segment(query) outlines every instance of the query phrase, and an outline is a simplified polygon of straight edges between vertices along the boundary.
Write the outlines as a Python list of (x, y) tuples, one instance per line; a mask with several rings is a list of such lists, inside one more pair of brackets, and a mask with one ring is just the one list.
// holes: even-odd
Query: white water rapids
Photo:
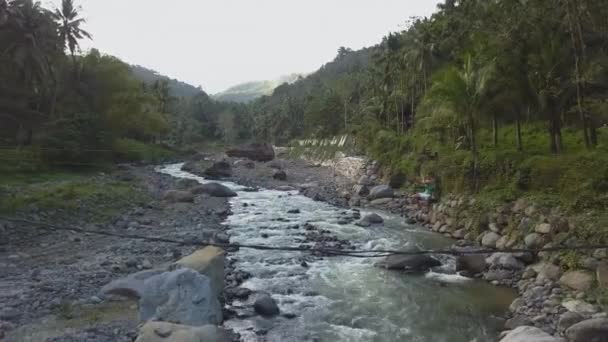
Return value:
[[(243, 341), (328, 341), (332, 342), (361, 341), (479, 342), (496, 340), (496, 316), (503, 315), (512, 297), (511, 292), (460, 276), (452, 272), (454, 262), (452, 257), (442, 257), (442, 268), (424, 275), (414, 275), (381, 269), (373, 266), (377, 259), (344, 257), (313, 257), (306, 253), (298, 252), (268, 251), (243, 248), (232, 254), (236, 260), (236, 267), (248, 272), (253, 276), (241, 285), (255, 291), (267, 291), (278, 303), (282, 313), (296, 314), (294, 319), (280, 316), (271, 319), (248, 315), (225, 322), (225, 326), (233, 329), (241, 334)], [(448, 247), (452, 241), (406, 222), (400, 217), (377, 211), (385, 220), (384, 225), (364, 228), (349, 224), (338, 224), (339, 219), (352, 215), (352, 211), (314, 201), (294, 191), (260, 190), (256, 192), (243, 191), (244, 187), (228, 182), (220, 182), (238, 192), (238, 196), (230, 200), (233, 214), (226, 219), (232, 242), (239, 243), (296, 246), (304, 242), (304, 223), (310, 223), (350, 242), (359, 249), (402, 249), (410, 244), (424, 248)], [(176, 177), (191, 178), (203, 183), (209, 181), (180, 170), (182, 163), (161, 167), (159, 171)], [(251, 298), (247, 301), (232, 303), (238, 310), (251, 311)], [(287, 214), (289, 209), (300, 209), (299, 214)], [(308, 267), (300, 265), (304, 259)]]

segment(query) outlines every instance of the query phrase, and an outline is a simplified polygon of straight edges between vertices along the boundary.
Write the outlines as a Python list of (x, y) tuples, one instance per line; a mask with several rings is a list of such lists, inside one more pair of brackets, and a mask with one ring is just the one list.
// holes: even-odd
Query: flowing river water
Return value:
[[(454, 273), (454, 258), (440, 256), (443, 266), (424, 275), (416, 275), (387, 270), (373, 266), (377, 259), (339, 256), (321, 258), (300, 252), (267, 251), (242, 248), (233, 254), (238, 268), (248, 272), (253, 276), (241, 285), (252, 290), (269, 292), (278, 303), (282, 313), (296, 314), (294, 319), (280, 316), (270, 319), (248, 315), (228, 320), (224, 325), (240, 333), (243, 341), (407, 341), (444, 342), (495, 341), (500, 316), (504, 314), (514, 295), (511, 290), (498, 288), (481, 281), (464, 278)], [(408, 246), (427, 248), (448, 247), (452, 241), (415, 225), (409, 225), (399, 216), (378, 212), (386, 220), (383, 225), (364, 228), (338, 221), (352, 214), (352, 211), (315, 201), (294, 191), (261, 190), (247, 193), (242, 186), (228, 182), (221, 182), (239, 193), (230, 201), (233, 214), (226, 219), (232, 243), (295, 246), (304, 243), (303, 224), (308, 223), (331, 232), (341, 239), (348, 240), (359, 249), (403, 249)], [(161, 167), (159, 171), (176, 177), (191, 178), (205, 184), (205, 179), (180, 170), (182, 163)], [(252, 303), (248, 301), (233, 303), (234, 307), (250, 310)], [(299, 209), (300, 213), (288, 214), (290, 209)], [(300, 265), (304, 259), (308, 267)]]

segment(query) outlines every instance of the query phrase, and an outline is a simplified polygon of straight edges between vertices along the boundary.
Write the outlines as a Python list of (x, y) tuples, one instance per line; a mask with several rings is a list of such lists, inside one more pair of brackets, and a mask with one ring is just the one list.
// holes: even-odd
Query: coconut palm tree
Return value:
[(472, 58), (469, 54), (465, 59), (462, 69), (451, 67), (442, 72), (433, 84), (426, 97), (426, 101), (438, 107), (451, 112), (456, 116), (460, 117), (463, 124), (466, 129), (466, 134), (473, 160), (473, 174), (475, 189), (477, 191), (478, 149), (476, 137), (478, 123), (487, 99), (488, 83), (492, 70), (491, 66), (481, 67), (476, 67), (473, 63)]
[(75, 53), (76, 49), (79, 49), (79, 45), (78, 41), (85, 38), (92, 39), (91, 35), (80, 27), (81, 24), (85, 23), (85, 18), (79, 18), (80, 7), (75, 7), (72, 0), (62, 0), (62, 4), (61, 9), (57, 8), (53, 14), (54, 19), (58, 22), (59, 28), (59, 35), (64, 44), (69, 50), (73, 60), (75, 61)]

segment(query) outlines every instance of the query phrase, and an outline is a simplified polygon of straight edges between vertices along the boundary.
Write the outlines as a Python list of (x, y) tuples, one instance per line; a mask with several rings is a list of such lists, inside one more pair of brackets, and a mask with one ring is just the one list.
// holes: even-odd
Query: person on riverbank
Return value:
[(427, 177), (424, 177), (421, 182), (424, 188), (423, 192), (418, 192), (415, 197), (419, 204), (424, 204), (428, 205), (434, 200), (436, 200), (436, 179), (431, 176)]

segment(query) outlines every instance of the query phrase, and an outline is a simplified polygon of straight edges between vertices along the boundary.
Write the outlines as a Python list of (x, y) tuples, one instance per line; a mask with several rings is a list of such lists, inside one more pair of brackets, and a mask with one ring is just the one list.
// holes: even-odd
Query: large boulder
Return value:
[(561, 340), (552, 336), (540, 329), (535, 327), (529, 326), (521, 326), (512, 330), (505, 335), (499, 342), (560, 342)]
[(224, 330), (212, 325), (207, 325), (196, 327), (165, 322), (149, 321), (139, 328), (138, 336), (135, 342), (227, 342), (231, 340), (228, 335)]
[(491, 267), (498, 268), (514, 270), (519, 270), (524, 268), (526, 266), (522, 262), (515, 258), (512, 254), (508, 253), (495, 253), (486, 259), (486, 261)]
[(590, 315), (595, 313), (599, 310), (593, 305), (584, 301), (580, 300), (569, 300), (563, 302), (562, 305), (565, 308), (570, 312), (572, 312), (584, 315)]
[(173, 190), (169, 190), (164, 193), (163, 198), (165, 200), (171, 202), (194, 202), (194, 197), (192, 193), (185, 191)]
[(590, 272), (577, 270), (566, 272), (559, 280), (560, 284), (564, 285), (572, 289), (579, 291), (585, 291), (589, 290), (592, 286), (594, 281), (594, 276)]
[(575, 324), (566, 330), (566, 335), (569, 342), (608, 342), (608, 318), (597, 318), (595, 319), (586, 320)]
[(390, 186), (386, 185), (379, 185), (372, 188), (368, 197), (371, 200), (373, 200), (381, 198), (392, 198), (394, 195), (394, 191)]
[(584, 320), (584, 316), (578, 313), (569, 311), (564, 313), (560, 316), (558, 323), (558, 330), (559, 332), (563, 332), (573, 325), (580, 322)]
[(431, 257), (427, 255), (391, 255), (386, 258), (382, 261), (376, 265), (387, 269), (394, 270), (400, 270), (410, 272), (425, 272), (436, 266), (440, 266), (441, 264), (438, 260)]
[(205, 193), (211, 196), (216, 197), (233, 197), (237, 196), (237, 193), (225, 186), (221, 184), (217, 183), (207, 183), (194, 187), (189, 191), (193, 194), (200, 194)]
[(220, 161), (212, 164), (212, 166), (204, 170), (204, 175), (213, 178), (221, 178), (228, 177), (232, 176), (232, 169), (231, 164), (225, 161)]
[(273, 179), (284, 181), (287, 180), (287, 175), (285, 171), (283, 170), (278, 170), (273, 173)]
[(275, 152), (271, 144), (265, 143), (251, 143), (253, 144), (244, 145), (227, 150), (226, 153), (229, 157), (246, 158), (255, 161), (265, 162), (273, 160), (275, 157)]
[(368, 227), (375, 224), (381, 224), (385, 221), (384, 220), (380, 215), (374, 213), (366, 215), (366, 216), (354, 224), (358, 225), (356, 226), (364, 227)]
[(197, 272), (187, 268), (159, 273), (159, 271), (145, 271), (151, 273), (140, 273), (113, 282), (103, 287), (101, 293), (110, 294), (125, 295), (139, 300), (139, 318), (143, 321), (151, 320), (166, 321), (187, 325), (200, 326), (208, 324), (218, 324), (222, 322), (222, 309), (214, 291), (209, 278)]
[(456, 258), (456, 271), (465, 271), (470, 273), (475, 274), (483, 272), (487, 268), (487, 264), (484, 255), (480, 254), (466, 254), (460, 255)]
[(544, 262), (540, 262), (529, 267), (537, 273), (537, 279), (544, 281), (545, 280), (557, 281), (560, 277), (562, 275), (562, 271), (560, 267), (551, 263)]
[(280, 310), (276, 302), (270, 295), (264, 293), (260, 295), (257, 298), (254, 303), (254, 308), (255, 312), (263, 316), (274, 316), (279, 314)]
[(206, 276), (210, 279), (212, 287), (217, 296), (223, 292), (224, 282), (225, 253), (223, 249), (212, 246), (207, 246), (179, 260), (175, 264), (176, 267), (183, 267), (191, 269)]

